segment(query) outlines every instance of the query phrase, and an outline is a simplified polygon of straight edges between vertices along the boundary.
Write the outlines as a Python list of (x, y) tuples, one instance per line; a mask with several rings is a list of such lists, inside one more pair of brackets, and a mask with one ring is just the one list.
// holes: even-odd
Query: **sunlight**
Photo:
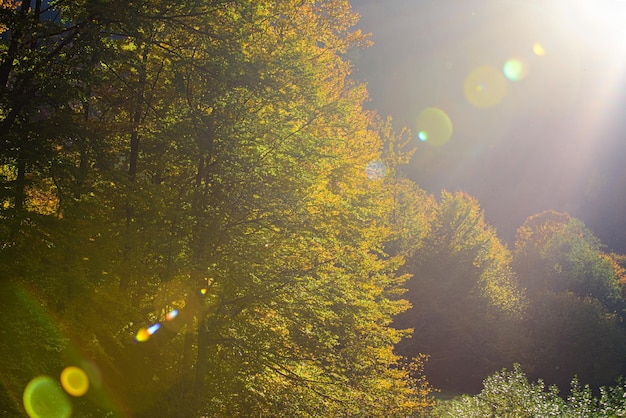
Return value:
[(572, 1), (564, 1), (560, 0), (557, 4), (560, 10), (559, 14), (554, 14), (561, 19), (567, 19), (572, 28), (581, 31), (589, 41), (599, 41), (601, 47), (610, 48), (624, 49), (624, 44), (626, 40), (626, 26), (623, 24), (626, 19), (626, 2), (622, 0), (602, 0), (588, 1), (584, 0)]
[[(578, 48), (581, 66), (580, 74), (592, 88), (587, 87), (587, 94), (579, 98), (579, 105), (586, 116), (580, 123), (576, 150), (567, 153), (571, 163), (576, 163), (582, 166), (590, 157), (600, 152), (607, 146), (611, 136), (607, 134), (615, 127), (616, 122), (621, 116), (621, 97), (626, 75), (626, 25), (626, 1), (621, 0), (571, 1), (557, 0), (552, 15), (555, 22)], [(579, 173), (584, 177), (586, 173)]]

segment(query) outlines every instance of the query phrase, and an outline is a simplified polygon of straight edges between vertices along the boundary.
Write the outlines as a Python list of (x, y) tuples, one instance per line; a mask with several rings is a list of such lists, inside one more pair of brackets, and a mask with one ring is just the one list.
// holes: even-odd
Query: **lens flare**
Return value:
[(102, 387), (102, 375), (100, 370), (96, 363), (89, 361), (84, 360), (81, 363), (82, 370), (85, 372), (91, 385), (97, 388)]
[(31, 380), (27, 385), (23, 394), (23, 402), (25, 410), (30, 418), (66, 418), (70, 417), (72, 410), (71, 404), (69, 400), (57, 383), (50, 376), (40, 376)]
[(544, 48), (539, 42), (535, 42), (533, 45), (533, 52), (538, 56), (543, 56), (547, 53), (546, 52)]
[(150, 337), (151, 335), (148, 331), (147, 329), (142, 327), (142, 328), (139, 329), (135, 337), (135, 340), (138, 342), (143, 342), (147, 341)]
[(200, 294), (204, 296), (205, 294), (206, 296), (207, 290), (206, 288), (202, 288), (201, 290), (200, 288)]
[(155, 333), (160, 329), (161, 325), (160, 323), (157, 323), (147, 328), (142, 327), (138, 331), (135, 337), (136, 342), (144, 342), (148, 340)]
[(167, 321), (170, 321), (178, 316), (179, 311), (175, 309), (171, 311), (165, 317)]
[(379, 161), (372, 161), (367, 164), (366, 169), (366, 173), (367, 177), (371, 180), (377, 180), (383, 178), (386, 174), (386, 168), (383, 162)]
[(469, 103), (476, 107), (485, 108), (496, 106), (503, 100), (506, 94), (506, 79), (502, 73), (494, 67), (490, 66), (485, 66), (474, 69), (466, 78), (464, 84), (464, 94)]
[(89, 380), (86, 373), (81, 369), (75, 366), (69, 366), (62, 371), (60, 378), (62, 386), (68, 394), (77, 397), (83, 396), (89, 390)]
[(515, 58), (507, 60), (503, 66), (503, 73), (506, 78), (511, 81), (519, 81), (525, 78), (527, 74), (527, 68), (521, 59)]
[(160, 329), (161, 325), (160, 323), (156, 323), (148, 328), (147, 331), (149, 335), (153, 335), (155, 333)]
[(446, 144), (451, 138), (453, 131), (452, 123), (448, 115), (441, 109), (434, 107), (430, 107), (421, 111), (418, 116), (416, 125), (418, 133), (418, 138), (422, 141), (438, 146)]

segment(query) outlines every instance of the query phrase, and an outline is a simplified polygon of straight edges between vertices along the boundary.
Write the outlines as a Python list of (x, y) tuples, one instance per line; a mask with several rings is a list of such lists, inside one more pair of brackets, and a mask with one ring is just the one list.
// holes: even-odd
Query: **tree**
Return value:
[(476, 200), (463, 193), (453, 194), (443, 191), (439, 205), (435, 209), (428, 233), (402, 270), (412, 275), (408, 285), (407, 299), (411, 302), (412, 308), (398, 317), (396, 326), (415, 328), (413, 337), (402, 344), (398, 350), (405, 355), (425, 353), (430, 356), (426, 371), (430, 381), (438, 387), (472, 390), (489, 373), (506, 363), (515, 352), (516, 337), (505, 329), (516, 319), (523, 309), (524, 299), (522, 292), (517, 288), (516, 278), (510, 267), (510, 253), (498, 239), (494, 230), (485, 223), (482, 212)]
[(611, 383), (620, 373), (623, 366), (625, 337), (619, 318), (622, 302), (619, 282), (620, 270), (614, 259), (602, 252), (600, 242), (582, 222), (566, 214), (549, 211), (529, 217), (518, 231), (513, 265), (520, 278), (520, 283), (527, 288), (530, 302), (524, 329), (529, 338), (523, 366), (535, 376), (540, 376), (552, 383), (564, 385), (575, 375), (595, 387)]
[[(9, 246), (19, 259), (4, 251), (0, 256), (11, 287), (29, 287), (51, 314), (59, 319), (59, 332), (73, 342), (58, 342), (66, 356), (52, 356), (40, 365), (37, 373), (51, 373), (69, 361), (92, 361), (101, 381), (78, 410), (83, 415), (101, 416), (109, 409), (136, 416), (175, 415), (252, 416), (405, 415), (425, 410), (429, 406), (428, 386), (418, 374), (413, 380), (391, 349), (404, 333), (390, 327), (391, 318), (408, 306), (396, 296), (403, 279), (395, 273), (403, 259), (385, 252), (384, 243), (390, 239), (393, 198), (386, 183), (366, 177), (367, 163), (381, 159), (382, 142), (375, 117), (363, 111), (366, 89), (350, 80), (346, 50), (366, 42), (364, 36), (351, 28), (357, 19), (346, 1), (140, 2), (102, 1), (53, 5), (65, 23), (88, 22), (101, 52), (84, 66), (90, 81), (70, 108), (72, 132), (61, 132), (47, 171), (36, 172), (38, 182), (55, 184), (46, 198), (57, 206), (37, 222), (19, 223), (24, 240)], [(162, 328), (145, 342), (136, 340), (138, 329), (158, 322)], [(17, 337), (6, 352), (10, 353), (28, 345), (13, 327), (8, 333)], [(5, 171), (14, 173), (18, 163), (9, 159)], [(27, 204), (21, 212), (33, 219), (35, 210)], [(19, 399), (20, 387), (11, 387), (11, 393)], [(165, 319), (176, 308), (177, 318)], [(28, 380), (26, 374), (10, 381)], [(15, 209), (16, 199), (5, 204)], [(17, 359), (9, 353), (5, 362)]]
[(582, 222), (564, 213), (550, 211), (530, 216), (518, 230), (515, 248), (514, 267), (520, 276), (525, 287), (531, 292), (553, 291), (558, 293), (569, 291), (581, 297), (589, 296), (598, 299), (607, 307), (614, 308), (620, 297), (619, 278), (614, 264), (601, 250), (601, 243)]
[(492, 375), (485, 379), (481, 392), (474, 396), (464, 395), (458, 398), (442, 402), (434, 409), (434, 417), (483, 417), (487, 416), (508, 417), (526, 417), (530, 418), (549, 417), (602, 417), (623, 415), (626, 411), (624, 382), (619, 380), (616, 386), (602, 387), (599, 392), (600, 396), (594, 397), (589, 385), (581, 387), (578, 379), (571, 379), (570, 394), (566, 398), (561, 395), (558, 387), (554, 385), (548, 386), (540, 379), (535, 382), (530, 382), (519, 364), (515, 364), (512, 370), (503, 370)]
[(615, 314), (608, 313), (603, 305), (596, 299), (590, 297), (580, 298), (570, 292), (557, 293), (545, 292), (532, 298), (523, 329), (529, 336), (529, 345), (526, 349), (526, 354), (520, 357), (520, 361), (532, 376), (539, 376), (548, 382), (565, 388), (575, 375), (583, 382), (597, 388), (603, 385), (612, 384), (622, 371), (623, 360), (626, 355), (626, 338), (618, 322)]

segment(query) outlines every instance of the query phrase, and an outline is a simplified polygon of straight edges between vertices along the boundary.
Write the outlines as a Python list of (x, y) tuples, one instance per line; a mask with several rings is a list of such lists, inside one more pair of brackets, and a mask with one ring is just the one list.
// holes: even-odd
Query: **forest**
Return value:
[(608, 250), (582, 221), (564, 212), (546, 211), (527, 217), (510, 248), (487, 221), (477, 199), (462, 191), (427, 192), (405, 176), (405, 169), (420, 150), (410, 129), (401, 129), (369, 107), (367, 86), (354, 77), (352, 56), (371, 42), (356, 26), (359, 18), (347, 0), (79, 0), (2, 0), (0, 10), (0, 416), (41, 418), (68, 417), (341, 417), (625, 416), (625, 386), (619, 377), (626, 373), (626, 256)]

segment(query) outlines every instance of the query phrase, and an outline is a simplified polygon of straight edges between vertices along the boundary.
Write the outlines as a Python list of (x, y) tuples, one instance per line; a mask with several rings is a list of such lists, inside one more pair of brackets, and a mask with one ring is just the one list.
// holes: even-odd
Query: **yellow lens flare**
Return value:
[(539, 42), (535, 42), (533, 45), (532, 50), (533, 48), (533, 53), (538, 56), (544, 56), (546, 53), (546, 51), (544, 47)]
[(23, 404), (26, 412), (30, 418), (70, 418), (72, 411), (72, 407), (69, 400), (61, 388), (55, 380), (48, 376), (40, 376), (31, 380), (27, 385), (23, 394)]
[(418, 133), (418, 138), (422, 141), (438, 146), (445, 145), (451, 138), (453, 131), (452, 123), (448, 115), (441, 109), (434, 107), (430, 107), (421, 111), (418, 116), (416, 126)]
[(160, 329), (161, 325), (162, 324), (158, 323), (147, 328), (141, 327), (138, 331), (135, 337), (135, 341), (140, 342), (144, 342), (148, 341), (150, 337)]
[(483, 66), (475, 69), (466, 77), (464, 84), (464, 93), (465, 97), (470, 104), (476, 107), (483, 108), (493, 107), (499, 104), (504, 98), (507, 91), (506, 78), (497, 68), (490, 66)]
[(89, 390), (89, 380), (86, 373), (81, 369), (75, 366), (69, 366), (63, 370), (60, 377), (61, 385), (68, 394), (77, 397), (83, 396)]
[(135, 340), (138, 342), (143, 342), (147, 341), (150, 337), (150, 335), (147, 330), (147, 329), (143, 327), (139, 329), (135, 337)]

